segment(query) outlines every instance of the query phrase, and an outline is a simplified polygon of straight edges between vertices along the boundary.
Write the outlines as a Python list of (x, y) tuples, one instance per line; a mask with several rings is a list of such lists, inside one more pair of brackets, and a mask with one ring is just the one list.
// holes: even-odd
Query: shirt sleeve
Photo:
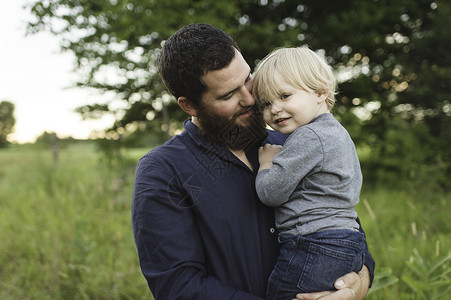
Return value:
[(323, 150), (318, 136), (311, 130), (307, 128), (299, 128), (289, 136), (280, 152), (274, 157), (271, 169), (263, 170), (258, 173), (256, 179), (256, 187), (257, 193), (260, 199), (264, 204), (272, 207), (276, 207), (281, 205), (288, 201), (291, 195), (301, 181), (308, 173), (322, 162), (323, 158)]
[(207, 267), (205, 263), (205, 254), (203, 250), (203, 242), (198, 230), (193, 210), (190, 208), (189, 199), (182, 189), (177, 189), (177, 179), (166, 168), (164, 164), (157, 163), (155, 159), (149, 161), (148, 159), (139, 163), (136, 171), (132, 203), (132, 227), (142, 272), (155, 299), (195, 299), (211, 299), (258, 300), (262, 299), (227, 286), (216, 278), (207, 275)]

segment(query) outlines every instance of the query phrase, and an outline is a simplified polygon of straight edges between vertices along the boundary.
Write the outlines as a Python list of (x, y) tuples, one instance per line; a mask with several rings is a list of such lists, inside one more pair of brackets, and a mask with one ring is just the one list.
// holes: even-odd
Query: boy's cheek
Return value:
[(269, 124), (270, 124), (271, 120), (270, 113), (268, 108), (265, 108), (263, 112), (263, 117), (265, 122)]

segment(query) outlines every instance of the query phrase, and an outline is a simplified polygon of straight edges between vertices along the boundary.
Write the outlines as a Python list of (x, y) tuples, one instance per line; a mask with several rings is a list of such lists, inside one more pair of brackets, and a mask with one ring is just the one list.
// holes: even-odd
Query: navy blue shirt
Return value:
[[(185, 131), (161, 146), (154, 149), (141, 158), (136, 169), (132, 205), (132, 225), (141, 269), (156, 300), (173, 299), (244, 299), (248, 300), (264, 298), (267, 282), (278, 255), (277, 234), (275, 230), (273, 209), (265, 206), (259, 201), (255, 189), (255, 179), (258, 168), (258, 143), (247, 149), (246, 155), (253, 167), (253, 171), (225, 148), (212, 143), (200, 134), (196, 126), (189, 120), (184, 123)], [(286, 137), (271, 131), (264, 143), (283, 144)], [(374, 263), (368, 252), (369, 262), (365, 262), (373, 275)]]

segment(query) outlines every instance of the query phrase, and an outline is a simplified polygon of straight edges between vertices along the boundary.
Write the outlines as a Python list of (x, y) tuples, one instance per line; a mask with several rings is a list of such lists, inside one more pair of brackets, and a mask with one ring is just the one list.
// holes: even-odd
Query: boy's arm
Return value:
[(259, 168), (259, 172), (266, 169), (270, 169), (272, 166), (272, 161), (275, 155), (281, 151), (282, 146), (278, 145), (275, 145), (267, 144), (262, 147), (260, 147), (258, 152), (259, 156), (259, 162), (260, 166)]
[(278, 154), (273, 157), (272, 164), (267, 164), (265, 159), (265, 165), (260, 168), (256, 178), (256, 191), (261, 201), (267, 206), (276, 207), (281, 205), (288, 201), (293, 192), (304, 177), (323, 160), (323, 151), (318, 136), (313, 132), (309, 130), (303, 131), (294, 131), (287, 140)]

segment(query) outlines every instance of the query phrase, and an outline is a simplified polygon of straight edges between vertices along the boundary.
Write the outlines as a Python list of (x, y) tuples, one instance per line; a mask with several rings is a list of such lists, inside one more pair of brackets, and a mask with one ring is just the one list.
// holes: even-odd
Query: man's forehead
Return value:
[(250, 67), (238, 51), (236, 55), (229, 65), (224, 68), (217, 70), (210, 71), (203, 75), (201, 79), (206, 86), (208, 91), (216, 94), (221, 94), (232, 90), (242, 85), (247, 79), (250, 75)]

